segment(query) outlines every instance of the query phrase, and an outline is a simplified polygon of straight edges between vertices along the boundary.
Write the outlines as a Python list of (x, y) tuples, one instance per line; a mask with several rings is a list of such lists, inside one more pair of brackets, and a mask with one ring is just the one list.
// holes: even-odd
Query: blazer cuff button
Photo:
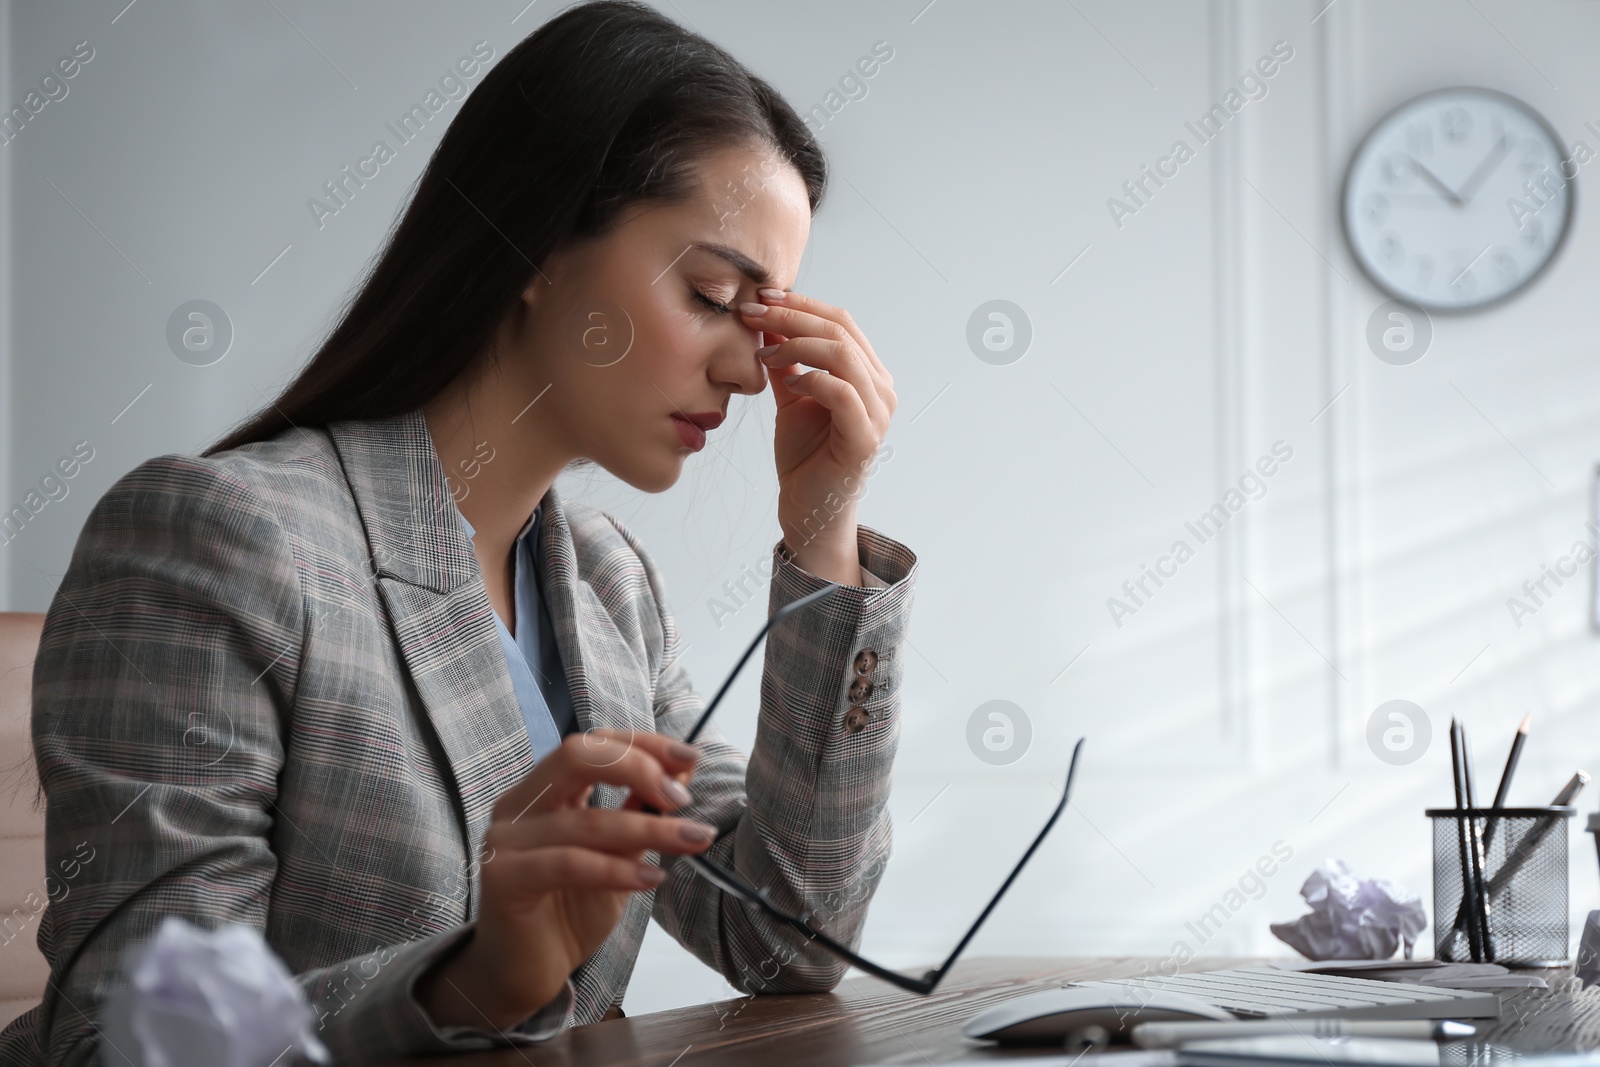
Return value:
[(864, 677), (871, 674), (878, 662), (877, 654), (874, 649), (864, 648), (858, 652), (854, 660), (854, 669), (856, 674)]
[(844, 728), (847, 733), (854, 734), (858, 733), (865, 728), (870, 716), (866, 708), (858, 705), (853, 705), (848, 710), (843, 721)]

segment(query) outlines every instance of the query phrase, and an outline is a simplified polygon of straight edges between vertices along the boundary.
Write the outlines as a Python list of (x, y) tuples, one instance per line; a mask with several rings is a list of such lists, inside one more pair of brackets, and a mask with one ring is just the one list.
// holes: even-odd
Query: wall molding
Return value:
[[(1213, 340), (1216, 497), (1231, 487), (1244, 460), (1246, 380), (1243, 353), (1243, 254), (1241, 198), (1243, 143), (1250, 126), (1240, 121), (1222, 141), (1213, 165), (1212, 232), (1217, 268), (1213, 285)], [(1230, 526), (1230, 537), (1218, 539), (1221, 553), (1217, 570), (1217, 628), (1219, 727), (1224, 740), (1251, 767), (1259, 761), (1262, 741), (1250, 681), (1247, 618), (1251, 610), (1242, 597), (1252, 522), (1249, 517)], [(1230, 87), (1238, 66), (1240, 22), (1234, 0), (1219, 0), (1209, 6), (1209, 73), (1213, 98), (1220, 98)]]
[[(1327, 728), (1331, 767), (1347, 768), (1359, 748), (1358, 738), (1366, 692), (1363, 648), (1365, 585), (1360, 533), (1364, 486), (1360, 422), (1369, 366), (1354, 346), (1360, 342), (1351, 324), (1360, 282), (1346, 283), (1325, 264), (1321, 291), (1325, 294), (1323, 324), (1324, 404), (1348, 387), (1348, 393), (1328, 410), (1323, 424), (1327, 515), (1327, 619), (1332, 647), (1330, 656), (1349, 681), (1330, 672)], [(1347, 261), (1338, 203), (1352, 119), (1350, 97), (1357, 85), (1352, 52), (1360, 4), (1342, 4), (1325, 11), (1315, 33), (1321, 78), (1318, 121), (1321, 129), (1325, 247)]]

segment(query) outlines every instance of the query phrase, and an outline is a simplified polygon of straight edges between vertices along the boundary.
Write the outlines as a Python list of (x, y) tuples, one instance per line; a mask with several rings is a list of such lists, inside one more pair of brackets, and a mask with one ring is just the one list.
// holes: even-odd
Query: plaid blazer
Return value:
[[(528, 773), (534, 762), (486, 592), (421, 413), (300, 430), (208, 458), (172, 454), (147, 461), (119, 480), (93, 508), (50, 609), (35, 667), (33, 738), (46, 800), (49, 869), (75, 860), (67, 889), (47, 906), (37, 939), (53, 970), (45, 1001), (0, 1035), (0, 1063), (86, 1065), (98, 1054), (97, 1015), (129, 948), (151, 935), (164, 915), (252, 924), (300, 978), (336, 1058), (353, 1061), (526, 1042), (532, 1035), (433, 1026), (410, 990), (421, 969), (469, 936), (480, 890), (475, 863), (496, 797)], [(901, 654), (917, 564), (907, 547), (863, 526), (859, 559), (887, 588), (844, 587), (773, 630), (766, 641), (756, 742), (748, 758), (708, 727), (686, 814), (721, 828), (710, 853), (789, 906), (810, 908), (840, 938), (855, 942), (891, 844), (886, 798), (898, 733)], [(682, 738), (704, 705), (678, 660), (679, 640), (658, 572), (633, 535), (604, 512), (563, 503), (553, 488), (543, 500), (547, 598), (580, 728), (651, 730)], [(558, 1025), (590, 1024), (621, 1002), (649, 917), (740, 990), (828, 991), (842, 978), (844, 966), (676, 864), (655, 892), (636, 892), (611, 937), (571, 976)], [(768, 612), (826, 584), (789, 561), (781, 542), (773, 550)], [(592, 803), (617, 808), (624, 792), (601, 785)]]

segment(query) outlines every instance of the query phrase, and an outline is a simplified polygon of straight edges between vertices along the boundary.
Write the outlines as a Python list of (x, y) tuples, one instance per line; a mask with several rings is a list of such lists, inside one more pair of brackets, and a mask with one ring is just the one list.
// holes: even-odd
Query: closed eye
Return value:
[(733, 310), (729, 305), (712, 299), (696, 288), (693, 292), (694, 297), (701, 303), (720, 314), (731, 314)]

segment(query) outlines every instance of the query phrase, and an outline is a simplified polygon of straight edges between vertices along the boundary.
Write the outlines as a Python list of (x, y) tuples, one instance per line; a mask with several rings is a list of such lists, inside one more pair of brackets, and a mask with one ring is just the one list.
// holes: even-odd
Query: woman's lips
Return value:
[(706, 432), (693, 422), (674, 413), (671, 418), (682, 442), (692, 451), (698, 452), (706, 445)]
[(721, 410), (687, 413), (680, 410), (671, 416), (684, 444), (692, 451), (698, 451), (703, 448), (706, 442), (706, 433), (720, 425), (725, 420), (725, 414)]

